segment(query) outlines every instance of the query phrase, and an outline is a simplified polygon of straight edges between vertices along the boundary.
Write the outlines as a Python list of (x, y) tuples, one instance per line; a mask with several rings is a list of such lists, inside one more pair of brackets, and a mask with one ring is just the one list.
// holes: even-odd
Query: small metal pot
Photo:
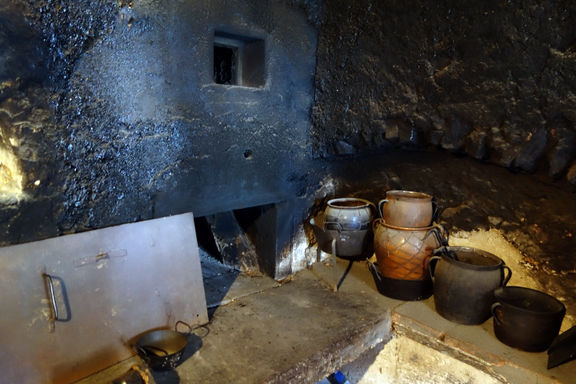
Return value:
[[(149, 331), (139, 337), (135, 345), (135, 349), (139, 355), (151, 369), (158, 371), (174, 369), (180, 362), (188, 342), (188, 336), (191, 331), (191, 327), (183, 321), (178, 321), (175, 325), (175, 330), (166, 329)], [(178, 324), (183, 324), (188, 328), (188, 332), (184, 333), (177, 331)]]
[(564, 304), (554, 297), (540, 291), (524, 287), (499, 287), (494, 292), (496, 301), (491, 308), (494, 316), (494, 331), (497, 338), (505, 344), (528, 352), (540, 352), (546, 350), (558, 334), (566, 311)]

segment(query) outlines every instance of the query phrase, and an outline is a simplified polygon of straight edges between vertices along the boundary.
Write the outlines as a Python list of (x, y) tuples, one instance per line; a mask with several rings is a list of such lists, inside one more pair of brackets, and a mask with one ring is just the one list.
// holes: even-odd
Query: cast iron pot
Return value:
[(494, 292), (496, 302), (492, 306), (492, 312), (494, 316), (494, 331), (497, 338), (505, 344), (528, 352), (541, 352), (548, 348), (558, 334), (566, 311), (564, 304), (555, 298), (543, 292), (528, 288), (526, 287), (498, 287)]
[[(155, 330), (144, 333), (136, 342), (135, 348), (139, 355), (151, 369), (159, 371), (173, 369), (179, 364), (181, 360), (188, 341), (188, 336), (191, 331), (191, 327), (182, 321), (176, 322), (174, 330), (167, 329)], [(184, 333), (177, 331), (178, 324), (183, 324), (188, 328), (188, 332)]]
[(436, 310), (442, 317), (457, 323), (469, 325), (480, 324), (488, 320), (491, 315), (491, 307), (494, 302), (494, 290), (499, 287), (505, 286), (510, 279), (512, 272), (500, 258), (486, 251), (469, 247), (453, 246), (436, 249), (435, 255), (429, 260), (430, 268), (430, 273), (433, 279), (434, 302)]

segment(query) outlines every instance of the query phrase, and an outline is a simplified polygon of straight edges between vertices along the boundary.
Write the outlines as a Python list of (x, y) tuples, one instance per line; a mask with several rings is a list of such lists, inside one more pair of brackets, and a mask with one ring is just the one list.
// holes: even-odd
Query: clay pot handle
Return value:
[[(437, 262), (442, 258), (439, 256), (433, 256), (427, 259), (426, 260), (426, 267), (432, 280), (433, 282), (434, 280), (434, 273), (436, 266)], [(434, 264), (431, 263), (434, 261)]]
[(382, 205), (387, 202), (389, 201), (387, 199), (383, 199), (378, 202), (378, 213), (379, 213), (381, 218), (383, 218), (382, 209)]
[(501, 311), (500, 307), (502, 306), (499, 302), (495, 302), (497, 303), (492, 304), (491, 309), (492, 315), (493, 315), (495, 320), (498, 324), (502, 324), (502, 320), (498, 317), (501, 316), (502, 309)]
[(503, 270), (507, 270), (508, 272), (508, 274), (504, 273), (504, 278), (501, 285), (503, 287), (507, 285), (512, 276), (512, 271), (507, 265), (503, 265), (502, 268)]

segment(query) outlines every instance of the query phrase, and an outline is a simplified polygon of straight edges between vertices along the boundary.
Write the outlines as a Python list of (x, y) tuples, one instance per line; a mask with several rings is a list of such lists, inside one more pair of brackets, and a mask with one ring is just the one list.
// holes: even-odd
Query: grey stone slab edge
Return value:
[(276, 374), (264, 382), (268, 384), (314, 383), (339, 369), (344, 365), (354, 361), (368, 350), (377, 346), (381, 347), (393, 337), (391, 316), (388, 312), (382, 320), (355, 330), (341, 337), (328, 347), (315, 353), (306, 360), (298, 363), (288, 370), (279, 374)]

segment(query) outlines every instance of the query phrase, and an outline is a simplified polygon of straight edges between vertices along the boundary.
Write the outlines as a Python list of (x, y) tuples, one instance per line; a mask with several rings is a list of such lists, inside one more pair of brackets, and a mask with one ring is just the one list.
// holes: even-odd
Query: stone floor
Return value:
[[(160, 384), (195, 383), (315, 383), (340, 368), (355, 383), (386, 382), (369, 380), (368, 376), (377, 363), (376, 352), (383, 350), (390, 340), (402, 337), (464, 363), (469, 369), (491, 377), (495, 382), (512, 383), (570, 383), (576, 375), (576, 360), (547, 371), (547, 354), (522, 352), (506, 346), (495, 338), (490, 320), (479, 326), (463, 326), (445, 320), (434, 311), (433, 299), (405, 302), (385, 297), (378, 292), (365, 261), (355, 262), (347, 273), (348, 261), (338, 260), (336, 266), (328, 259), (294, 275), (292, 279), (281, 283), (265, 277), (248, 277), (203, 258), (208, 305), (213, 311), (209, 324), (195, 330), (181, 365), (173, 371), (151, 373), (150, 382)], [(145, 367), (137, 356), (79, 382), (83, 384), (107, 383), (120, 376), (135, 364)], [(461, 380), (452, 375), (451, 381), (420, 381), (424, 383), (459, 383), (472, 382), (467, 375)], [(341, 281), (339, 290), (335, 292), (332, 288)], [(417, 360), (417, 353), (411, 353), (412, 358)], [(393, 382), (402, 382), (397, 376)]]

